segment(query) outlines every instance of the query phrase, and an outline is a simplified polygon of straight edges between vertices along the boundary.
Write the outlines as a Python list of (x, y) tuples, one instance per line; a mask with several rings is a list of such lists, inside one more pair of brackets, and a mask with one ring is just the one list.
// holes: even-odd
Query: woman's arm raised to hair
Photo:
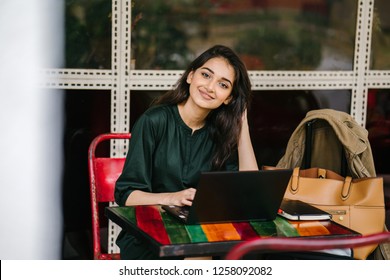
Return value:
[(242, 123), (241, 132), (239, 137), (238, 146), (239, 168), (240, 171), (251, 170), (258, 170), (258, 167), (249, 132), (249, 127), (247, 119), (247, 111), (245, 111), (242, 117)]

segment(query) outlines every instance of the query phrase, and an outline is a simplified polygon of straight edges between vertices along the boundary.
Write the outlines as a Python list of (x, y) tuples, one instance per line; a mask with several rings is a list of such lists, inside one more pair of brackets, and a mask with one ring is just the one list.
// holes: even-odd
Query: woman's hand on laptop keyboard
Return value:
[(189, 188), (184, 190), (176, 192), (168, 193), (166, 193), (165, 201), (161, 204), (166, 205), (187, 206), (191, 206), (196, 192), (196, 188)]

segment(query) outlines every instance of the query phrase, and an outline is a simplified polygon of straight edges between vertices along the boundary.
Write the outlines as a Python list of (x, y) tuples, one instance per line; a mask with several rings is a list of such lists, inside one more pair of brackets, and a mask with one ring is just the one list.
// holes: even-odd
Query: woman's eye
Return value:
[(203, 72), (202, 75), (203, 77), (208, 78), (211, 76), (207, 73)]
[(221, 82), (220, 85), (222, 88), (227, 89), (228, 87), (229, 86), (225, 83)]

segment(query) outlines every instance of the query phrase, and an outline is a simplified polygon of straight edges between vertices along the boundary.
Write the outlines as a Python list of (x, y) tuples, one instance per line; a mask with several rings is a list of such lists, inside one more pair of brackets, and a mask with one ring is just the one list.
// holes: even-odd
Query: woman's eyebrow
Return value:
[[(213, 74), (215, 74), (214, 71), (207, 67), (203, 67), (200, 69), (205, 69), (209, 71)], [(231, 85), (232, 86), (233, 86), (232, 82), (228, 79), (223, 77), (220, 78), (230, 83)]]

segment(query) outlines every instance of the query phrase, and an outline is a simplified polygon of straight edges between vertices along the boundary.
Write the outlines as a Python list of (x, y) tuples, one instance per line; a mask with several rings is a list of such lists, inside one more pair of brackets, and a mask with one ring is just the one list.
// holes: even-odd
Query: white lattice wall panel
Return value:
[(135, 90), (164, 90), (171, 89), (177, 81), (182, 75), (183, 71), (164, 71), (142, 70), (131, 70), (129, 79), (129, 83), (130, 89)]
[[(249, 75), (252, 83), (253, 90), (276, 89), (280, 89), (284, 90), (291, 89), (350, 89), (354, 87), (356, 77), (352, 71), (253, 71), (249, 71)], [(183, 72), (182, 70), (171, 71), (135, 70), (130, 70), (130, 75), (125, 77), (125, 79), (123, 91), (136, 90), (146, 91), (155, 90), (167, 90), (172, 88), (181, 76)], [(119, 83), (119, 81), (112, 80), (106, 80), (108, 83), (103, 83), (104, 79), (97, 79), (95, 73), (88, 73), (88, 71), (80, 70), (84, 74), (82, 79), (59, 73), (55, 77), (55, 70), (51, 75), (52, 86), (54, 86), (71, 89), (77, 87), (92, 89), (102, 89), (102, 85), (111, 85), (110, 89)], [(123, 105), (128, 103), (126, 98), (119, 103)], [(46, 81), (45, 85), (49, 84), (51, 85), (50, 81)]]
[(367, 88), (390, 88), (390, 71), (368, 71), (366, 75), (366, 84)]
[(115, 82), (112, 77), (112, 70), (74, 69), (45, 69), (40, 72), (42, 79), (40, 82), (40, 86), (48, 88), (71, 89), (100, 89), (111, 90)]
[[(263, 90), (276, 89), (281, 90), (308, 89), (314, 90), (319, 89), (352, 89), (356, 84), (356, 78), (353, 71), (249, 71), (249, 75), (252, 83), (253, 90)], [(64, 89), (72, 89), (76, 88), (89, 89), (113, 89), (118, 82), (118, 78), (114, 78), (110, 70), (101, 71), (89, 70), (75, 71), (53, 70), (43, 70), (44, 76), (41, 85), (45, 87)], [(172, 88), (184, 72), (179, 70), (174, 71), (130, 70), (130, 75), (126, 76), (123, 82), (124, 86), (123, 90), (138, 90), (142, 91), (159, 90), (167, 90)], [(377, 87), (389, 86), (390, 80), (390, 71), (369, 71), (365, 77), (365, 85)], [(120, 104), (128, 104), (126, 95)]]
[(358, 1), (358, 6), (356, 26), (354, 64), (354, 74), (356, 78), (355, 83), (356, 85), (353, 87), (351, 99), (351, 106), (350, 113), (360, 125), (365, 126), (366, 121), (367, 99), (368, 91), (365, 78), (366, 74), (369, 69), (371, 46), (371, 32), (373, 16), (374, 1)]
[[(130, 68), (130, 53), (131, 45), (129, 28), (131, 25), (131, 0), (112, 0), (112, 69), (115, 82), (112, 87), (111, 94), (111, 132), (121, 133), (124, 132), (129, 132), (129, 122), (130, 90), (127, 83), (127, 78)], [(120, 251), (115, 242), (121, 228), (109, 219), (108, 228), (108, 253), (119, 253)], [(111, 142), (111, 150), (110, 148), (111, 157), (121, 157), (126, 155), (128, 146), (126, 141), (117, 141), (115, 140)], [(117, 205), (114, 203), (110, 203), (110, 206)]]
[(276, 89), (281, 90), (308, 89), (312, 90), (323, 89), (345, 89), (352, 88), (354, 84), (354, 75), (352, 71), (249, 71), (252, 84), (253, 90), (265, 90)]

